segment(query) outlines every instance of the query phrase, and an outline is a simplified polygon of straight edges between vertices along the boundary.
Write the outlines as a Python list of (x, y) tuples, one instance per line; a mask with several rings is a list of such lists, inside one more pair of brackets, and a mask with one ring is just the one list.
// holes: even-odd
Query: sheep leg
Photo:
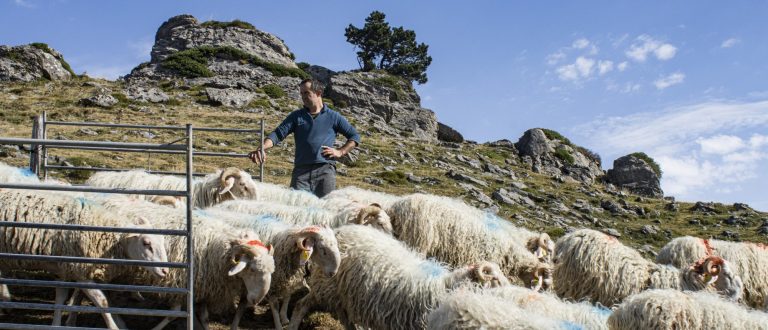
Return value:
[[(7, 286), (8, 285), (3, 284), (1, 285), (0, 286), (0, 301), (6, 302), (10, 302), (11, 301), (11, 297), (10, 292)], [(0, 309), (0, 315), (4, 315), (4, 313), (3, 309)]]
[[(162, 321), (152, 328), (152, 330), (161, 330), (172, 321), (176, 318), (169, 317), (165, 317)], [(181, 310), (181, 304), (177, 304), (173, 305), (172, 310), (177, 311)]]
[(209, 330), (208, 323), (209, 315), (208, 310), (206, 304), (201, 304), (195, 307), (195, 317), (193, 326), (195, 330), (196, 329)]
[[(77, 306), (82, 305), (82, 300), (83, 302), (84, 297), (81, 293), (81, 289), (75, 289), (70, 299), (66, 305), (73, 306)], [(73, 327), (76, 325), (78, 313), (76, 312), (69, 312), (68, 317), (66, 322), (66, 326)]]
[(276, 330), (282, 330), (282, 326), (280, 317), (279, 312), (279, 303), (276, 298), (273, 298), (269, 300), (269, 303), (272, 314)]
[(282, 300), (282, 304), (280, 310), (280, 318), (282, 325), (287, 325), (289, 324), (289, 320), (287, 316), (289, 305), (290, 298), (291, 298), (289, 293), (288, 295), (284, 296)]
[[(97, 289), (83, 289), (83, 291), (88, 298), (98, 307), (105, 308), (109, 308), (108, 302), (106, 297), (102, 291)], [(119, 327), (116, 322), (116, 318), (113, 318), (112, 313), (102, 313), (102, 315), (106, 324), (109, 329), (115, 329), (126, 328), (125, 324), (121, 324)], [(123, 323), (120, 318), (120, 323)]]
[(235, 315), (230, 328), (232, 330), (237, 330), (240, 320), (244, 314), (244, 313), (248, 307), (247, 303), (247, 293), (243, 292), (241, 295)]
[[(63, 305), (65, 302), (68, 294), (69, 288), (56, 288), (55, 291), (56, 292), (55, 297), (55, 305)], [(54, 311), (52, 326), (61, 326), (62, 310), (57, 308)]]
[(288, 324), (288, 330), (298, 330), (302, 320), (307, 313), (309, 309), (310, 293), (299, 300), (294, 308), (291, 318)]

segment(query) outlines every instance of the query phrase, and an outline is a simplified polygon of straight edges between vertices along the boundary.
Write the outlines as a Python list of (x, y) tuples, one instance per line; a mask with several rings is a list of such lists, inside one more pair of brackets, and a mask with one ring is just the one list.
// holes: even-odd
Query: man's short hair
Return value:
[(310, 89), (317, 94), (322, 95), (325, 88), (325, 85), (321, 82), (320, 81), (313, 79), (309, 78), (301, 81), (299, 85), (300, 86), (306, 83), (310, 83)]

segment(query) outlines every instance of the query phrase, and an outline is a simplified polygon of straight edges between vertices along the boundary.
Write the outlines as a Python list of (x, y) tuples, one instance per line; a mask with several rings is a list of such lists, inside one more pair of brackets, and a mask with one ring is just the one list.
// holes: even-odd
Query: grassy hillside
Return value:
[[(657, 249), (673, 237), (684, 235), (765, 242), (767, 237), (757, 231), (768, 218), (768, 214), (737, 206), (714, 203), (708, 211), (696, 211), (693, 203), (679, 202), (673, 207), (669, 201), (639, 197), (621, 192), (609, 192), (599, 183), (590, 186), (559, 180), (530, 171), (511, 150), (482, 144), (464, 143), (458, 148), (436, 145), (376, 134), (366, 123), (347, 116), (363, 137), (357, 162), (352, 166), (339, 165), (338, 186), (352, 185), (399, 195), (420, 192), (459, 197), (476, 204), (460, 183), (446, 175), (445, 164), (487, 183), (487, 187), (475, 186), (489, 196), (500, 188), (508, 189), (514, 183), (535, 202), (536, 206), (499, 204), (499, 215), (525, 227), (548, 232), (554, 236), (562, 235), (565, 227), (588, 227), (600, 229), (615, 229), (624, 243), (637, 248), (647, 244)], [(256, 128), (263, 117), (270, 132), (289, 111), (299, 107), (298, 100), (289, 99), (271, 87), (267, 97), (255, 100), (244, 109), (208, 106), (202, 87), (175, 88), (181, 84), (166, 83), (161, 86), (172, 99), (163, 105), (129, 101), (123, 94), (123, 86), (118, 82), (82, 79), (66, 82), (41, 82), (0, 84), (0, 136), (30, 137), (32, 116), (48, 111), (49, 120), (70, 121), (89, 121), (165, 125), (182, 125), (186, 123), (208, 127)], [(87, 152), (67, 150), (52, 150), (51, 155), (63, 157), (69, 164), (117, 167), (137, 167), (181, 171), (184, 167), (183, 157), (129, 153)], [(49, 129), (49, 137), (54, 138), (155, 143), (174, 141), (182, 136), (180, 132), (128, 129), (92, 128), (85, 130), (75, 127), (54, 126)], [(247, 153), (257, 145), (259, 137), (254, 134), (206, 133), (196, 133), (195, 148), (206, 151)], [(271, 150), (268, 159), (265, 181), (285, 185), (289, 184), (293, 152), (292, 140), (288, 139), (284, 144)], [(219, 158), (196, 158), (196, 171), (208, 172), (223, 166), (238, 166), (256, 174), (259, 167), (245, 159)], [(121, 102), (111, 109), (79, 106), (78, 100), (93, 95), (104, 88)], [(513, 171), (516, 176), (494, 176), (475, 168), (460, 159), (459, 155), (471, 160), (479, 160)], [(62, 172), (53, 175), (74, 182), (82, 181), (90, 173)], [(20, 167), (28, 164), (28, 157), (7, 157), (0, 160)], [(631, 211), (614, 214), (600, 207), (612, 203)], [(408, 179), (408, 174), (422, 179), (418, 184)]]

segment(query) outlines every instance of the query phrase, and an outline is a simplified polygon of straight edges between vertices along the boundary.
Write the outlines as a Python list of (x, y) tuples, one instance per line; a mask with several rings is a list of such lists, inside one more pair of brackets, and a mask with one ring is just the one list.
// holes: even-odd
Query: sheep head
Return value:
[(229, 167), (222, 171), (219, 177), (219, 182), (218, 195), (224, 195), (226, 194), (230, 197), (225, 199), (255, 199), (256, 195), (256, 187), (255, 183), (247, 173), (235, 167)]
[(245, 232), (240, 238), (230, 242), (230, 255), (233, 266), (228, 272), (228, 276), (238, 276), (246, 287), (248, 304), (253, 305), (258, 304), (266, 295), (271, 284), (271, 275), (275, 269), (273, 254), (274, 250), (271, 245), (266, 245), (256, 238), (252, 232)]
[(743, 283), (740, 277), (733, 272), (728, 261), (717, 256), (709, 256), (696, 261), (690, 268), (690, 270), (701, 284), (706, 288), (712, 287), (717, 291), (724, 294), (733, 300), (739, 300), (743, 291)]
[[(121, 242), (124, 248), (126, 255), (129, 259), (156, 262), (168, 262), (168, 258), (166, 249), (164, 236), (153, 234), (131, 233), (123, 236)], [(169, 272), (168, 267), (148, 266), (142, 266), (152, 274), (158, 277), (165, 277)], [(153, 227), (148, 219), (139, 216), (135, 221), (136, 228), (143, 228), (148, 229)]]
[(547, 233), (541, 233), (536, 237), (530, 238), (526, 245), (529, 251), (531, 251), (540, 261), (545, 262), (550, 262), (555, 249), (555, 244), (554, 242)]
[(469, 266), (471, 274), (472, 280), (480, 284), (485, 288), (494, 288), (509, 285), (509, 281), (503, 273), (497, 264), (488, 261), (484, 261), (476, 265)]
[(535, 291), (543, 290), (544, 291), (548, 290), (552, 285), (552, 267), (543, 263), (539, 263), (530, 267), (524, 267), (527, 268), (520, 271), (519, 278), (523, 280), (525, 286)]
[(391, 220), (388, 214), (384, 211), (380, 205), (376, 203), (373, 203), (360, 209), (354, 223), (361, 225), (368, 225), (372, 227), (383, 231), (390, 235), (393, 233), (393, 229)]
[(296, 243), (299, 253), (299, 264), (302, 265), (311, 260), (314, 264), (320, 267), (323, 271), (325, 276), (330, 277), (334, 276), (338, 270), (341, 258), (338, 246), (338, 242), (333, 231), (328, 226), (310, 226), (304, 228), (296, 234)]

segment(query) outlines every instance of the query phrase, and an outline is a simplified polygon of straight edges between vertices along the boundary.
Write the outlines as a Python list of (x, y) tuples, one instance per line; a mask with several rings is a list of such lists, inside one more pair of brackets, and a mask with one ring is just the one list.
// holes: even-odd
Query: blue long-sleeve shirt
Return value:
[(296, 146), (294, 165), (297, 166), (321, 163), (336, 163), (333, 159), (327, 158), (322, 155), (322, 146), (333, 147), (337, 132), (360, 145), (360, 136), (352, 125), (340, 114), (324, 105), (318, 115), (314, 119), (309, 113), (308, 109), (302, 108), (291, 112), (286, 118), (268, 137), (275, 145), (283, 141), (289, 134), (293, 133)]

